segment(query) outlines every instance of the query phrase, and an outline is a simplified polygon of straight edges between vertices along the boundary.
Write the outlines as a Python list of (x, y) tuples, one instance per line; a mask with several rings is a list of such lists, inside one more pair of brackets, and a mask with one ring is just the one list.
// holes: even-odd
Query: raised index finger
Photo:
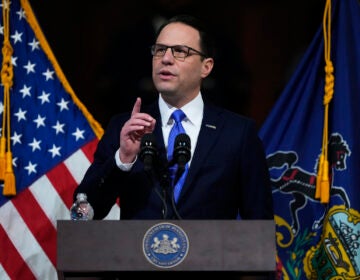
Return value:
[(131, 115), (133, 116), (135, 114), (140, 112), (141, 104), (141, 99), (139, 96), (136, 100), (136, 101), (133, 107)]

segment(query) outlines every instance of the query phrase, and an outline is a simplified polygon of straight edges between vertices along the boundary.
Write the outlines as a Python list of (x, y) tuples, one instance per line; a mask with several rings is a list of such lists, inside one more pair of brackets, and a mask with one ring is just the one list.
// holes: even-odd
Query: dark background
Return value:
[(141, 96), (145, 102), (149, 102), (158, 96), (151, 82), (151, 63), (150, 46), (154, 41), (154, 23), (179, 13), (187, 13), (195, 15), (205, 20), (214, 32), (218, 51), (216, 56), (214, 69), (204, 85), (203, 94), (215, 102), (229, 109), (253, 118), (260, 127), (288, 81), (315, 34), (321, 26), (325, 4), (325, 0), (305, 0), (301, 1), (277, 0), (212, 1), (194, 0), (112, 0), (90, 1), (63, 0), (58, 1), (29, 0), (42, 30), (65, 75), (76, 94), (94, 117), (105, 128), (111, 116), (116, 113), (131, 110), (137, 96)]

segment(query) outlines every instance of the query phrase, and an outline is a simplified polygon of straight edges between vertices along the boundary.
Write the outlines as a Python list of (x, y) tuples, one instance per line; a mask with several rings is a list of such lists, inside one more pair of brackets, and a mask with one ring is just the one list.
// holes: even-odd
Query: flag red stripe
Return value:
[(27, 226), (34, 236), (39, 244), (50, 260), (55, 267), (56, 265), (56, 237), (57, 235), (56, 230), (51, 222), (46, 215), (29, 189), (26, 189), (18, 195), (11, 200), (18, 212), (19, 212)]
[(91, 162), (93, 162), (93, 155), (95, 151), (99, 140), (96, 138), (90, 142), (82, 148), (83, 151), (86, 156), (89, 160)]
[(0, 225), (0, 262), (6, 272), (11, 279), (36, 279), (32, 272), (29, 268), (16, 249), (1, 224)]
[(75, 188), (76, 188), (77, 184), (73, 177), (69, 171), (65, 164), (62, 163), (58, 165), (53, 169), (46, 174), (49, 180), (52, 184), (63, 200), (65, 205), (69, 208), (70, 208), (73, 202), (72, 197)]

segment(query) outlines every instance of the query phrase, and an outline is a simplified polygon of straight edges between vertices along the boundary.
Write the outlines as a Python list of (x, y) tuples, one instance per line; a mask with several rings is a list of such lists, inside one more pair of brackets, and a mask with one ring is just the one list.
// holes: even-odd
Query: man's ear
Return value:
[(202, 78), (206, 78), (211, 72), (213, 68), (214, 64), (214, 59), (212, 58), (205, 58), (203, 62), (203, 68), (202, 66), (201, 76)]

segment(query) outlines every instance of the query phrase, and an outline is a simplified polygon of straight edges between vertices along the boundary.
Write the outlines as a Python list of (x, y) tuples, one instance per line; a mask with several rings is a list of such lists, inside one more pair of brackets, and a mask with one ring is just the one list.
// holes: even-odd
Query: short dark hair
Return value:
[(214, 57), (215, 51), (213, 38), (211, 34), (203, 22), (199, 19), (193, 16), (185, 14), (181, 14), (183, 15), (177, 15), (169, 19), (164, 23), (163, 23), (157, 31), (155, 35), (156, 40), (163, 29), (166, 26), (171, 23), (175, 23), (178, 22), (192, 27), (197, 30), (198, 30), (200, 37), (200, 46), (201, 50), (199, 50), (207, 56), (205, 57)]

